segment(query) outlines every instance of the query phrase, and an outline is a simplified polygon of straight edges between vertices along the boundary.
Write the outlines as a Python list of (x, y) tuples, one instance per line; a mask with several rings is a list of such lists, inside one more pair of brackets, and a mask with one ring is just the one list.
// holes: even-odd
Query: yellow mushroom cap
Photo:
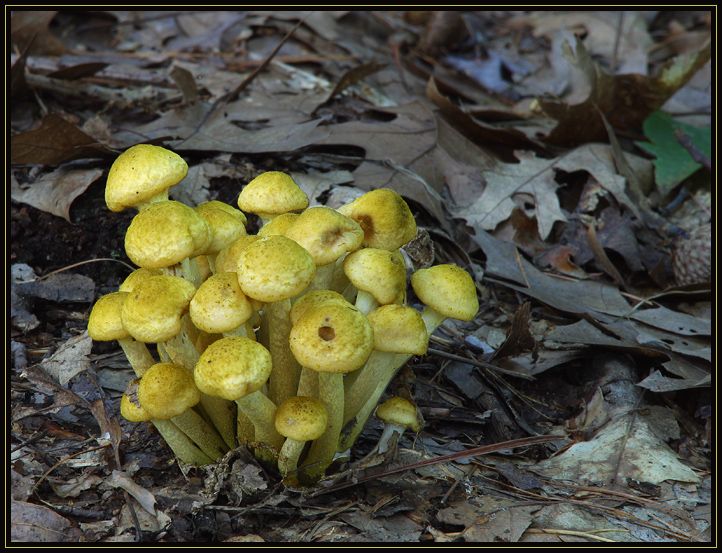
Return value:
[(128, 294), (127, 292), (115, 292), (103, 296), (96, 302), (91, 311), (88, 322), (88, 334), (93, 340), (100, 341), (108, 341), (125, 339), (130, 336), (128, 332), (122, 324), (121, 314), (122, 306)]
[(253, 309), (248, 299), (242, 291), (238, 283), (237, 274), (229, 272), (224, 272), (211, 276), (199, 287), (190, 303), (190, 317), (197, 328), (209, 333), (221, 333), (231, 331), (246, 322), (253, 313)]
[(444, 264), (416, 271), (411, 278), (411, 284), (416, 294), (422, 302), (445, 317), (468, 321), (474, 318), (479, 308), (475, 285), (470, 275), (455, 264)]
[(314, 290), (305, 294), (296, 301), (293, 305), (290, 312), (290, 321), (292, 325), (296, 323), (307, 311), (327, 302), (335, 302), (350, 306), (351, 304), (338, 292), (331, 290)]
[(376, 410), (376, 416), (386, 423), (409, 428), (415, 432), (419, 432), (420, 428), (420, 422), (418, 418), (416, 407), (413, 403), (399, 396), (394, 396), (382, 403)]
[(199, 389), (204, 393), (230, 400), (236, 400), (261, 389), (270, 376), (272, 365), (271, 354), (265, 347), (254, 341), (244, 337), (226, 337), (211, 343), (201, 355), (194, 371), (195, 382)]
[(123, 281), (119, 287), (119, 292), (131, 292), (138, 283), (152, 276), (158, 276), (163, 274), (161, 270), (157, 269), (152, 269), (140, 268), (135, 270)]
[(347, 256), (343, 263), (344, 272), (354, 286), (359, 290), (363, 290), (371, 294), (379, 304), (383, 305), (402, 300), (406, 289), (406, 269), (403, 257), (400, 252), (374, 248), (364, 248)]
[(147, 144), (138, 144), (125, 151), (115, 160), (109, 172), (105, 192), (105, 201), (110, 210), (116, 212), (141, 204), (164, 192), (181, 181), (186, 175), (188, 171), (188, 165), (180, 156), (171, 151), (161, 147)]
[(140, 405), (137, 394), (139, 379), (135, 379), (130, 381), (126, 389), (125, 393), (121, 396), (120, 409), (121, 416), (131, 422), (144, 422), (152, 419), (150, 413)]
[(246, 235), (245, 225), (247, 220), (244, 214), (234, 207), (217, 200), (213, 200), (198, 205), (195, 209), (208, 223), (211, 236), (211, 241), (203, 253), (208, 254), (216, 254), (222, 249), (232, 244), (235, 240), (241, 236)]
[(278, 171), (270, 171), (260, 175), (248, 183), (241, 192), (238, 199), (238, 205), (240, 209), (246, 212), (254, 213), (262, 217), (269, 218), (283, 213), (305, 209), (308, 205), (308, 197), (298, 186), (289, 175)]
[(304, 441), (314, 440), (322, 435), (326, 430), (328, 419), (328, 412), (325, 404), (320, 400), (309, 397), (298, 396), (289, 398), (278, 407), (275, 418), (275, 427), (279, 434), (290, 439), (303, 442)]
[(128, 257), (138, 266), (148, 268), (159, 268), (168, 267), (180, 262), (184, 259), (202, 254), (210, 243), (211, 235), (208, 224), (195, 210), (179, 202), (169, 200), (152, 204), (135, 216), (128, 227), (125, 238), (125, 247)]
[(275, 217), (264, 225), (258, 232), (258, 236), (284, 235), (287, 230), (300, 216), (296, 213), (292, 213), (284, 213)]
[(220, 250), (216, 257), (215, 264), (216, 272), (234, 272), (237, 270), (239, 253), (252, 243), (259, 239), (261, 237), (254, 235), (246, 235), (238, 238), (231, 244), (227, 247)]
[(347, 373), (361, 368), (372, 352), (374, 341), (372, 328), (364, 315), (353, 306), (332, 302), (327, 302), (309, 310), (300, 317), (292, 327), (289, 338), (290, 348), (297, 361), (303, 366), (320, 372)]
[(191, 372), (180, 366), (170, 363), (159, 363), (151, 366), (143, 375), (138, 385), (138, 399), (141, 406), (150, 414), (153, 419), (166, 420), (182, 414), (200, 401), (200, 393), (194, 382), (193, 376)]
[(179, 277), (164, 275), (151, 277), (138, 283), (125, 300), (122, 307), (121, 314), (123, 325), (136, 340), (147, 343), (152, 342), (160, 342), (170, 339), (181, 331), (181, 317), (185, 312), (195, 292), (195, 287), (189, 282)]
[(423, 355), (427, 353), (429, 337), (421, 313), (410, 307), (392, 304), (379, 307), (368, 314), (368, 319), (374, 331), (374, 349), (385, 352), (401, 353), (419, 355)]
[(361, 247), (364, 237), (363, 229), (355, 221), (330, 208), (323, 206), (308, 208), (298, 218), (285, 232), (285, 236), (295, 241), (309, 252), (317, 266), (323, 266), (334, 262), (345, 253), (354, 251)]
[(390, 250), (396, 250), (414, 238), (416, 234), (416, 223), (408, 206), (401, 196), (391, 189), (381, 188), (369, 192), (361, 196), (352, 202), (339, 208), (339, 212), (357, 221), (364, 231), (365, 237), (364, 245), (368, 247)]
[(283, 236), (263, 237), (244, 248), (238, 256), (237, 274), (240, 286), (244, 293), (254, 299), (265, 302), (274, 302), (292, 297), (302, 292), (312, 281), (315, 275), (315, 265), (310, 254), (295, 242)]

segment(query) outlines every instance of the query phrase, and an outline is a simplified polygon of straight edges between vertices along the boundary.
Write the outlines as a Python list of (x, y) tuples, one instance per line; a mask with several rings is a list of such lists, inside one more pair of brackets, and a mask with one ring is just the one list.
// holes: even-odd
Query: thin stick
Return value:
[(427, 353), (440, 357), (467, 363), (479, 367), (488, 369), (505, 374), (531, 381), (537, 380), (532, 376), (516, 372), (498, 367), (492, 364), (481, 361), (468, 357), (461, 356), (432, 348), (428, 348)]
[[(526, 533), (533, 534), (548, 534), (567, 535), (581, 537), (596, 541), (616, 543), (617, 541), (586, 532), (569, 530), (540, 528), (527, 529)], [(619, 531), (610, 529), (609, 531)]]
[(86, 260), (62, 267), (35, 279), (22, 281), (18, 281), (17, 284), (21, 284), (41, 281), (55, 274), (60, 273), (73, 268), (87, 264), (104, 261), (111, 261), (119, 263), (123, 265), (132, 271), (136, 270), (135, 268), (121, 260), (110, 258), (96, 258), (92, 259)]

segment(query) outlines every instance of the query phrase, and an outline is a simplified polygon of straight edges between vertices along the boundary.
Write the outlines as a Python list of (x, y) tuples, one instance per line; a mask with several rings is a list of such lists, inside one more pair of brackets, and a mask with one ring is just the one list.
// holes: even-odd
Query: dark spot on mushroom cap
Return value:
[(318, 329), (318, 334), (321, 339), (325, 341), (332, 341), (335, 337), (335, 332), (333, 328), (327, 326), (323, 326)]

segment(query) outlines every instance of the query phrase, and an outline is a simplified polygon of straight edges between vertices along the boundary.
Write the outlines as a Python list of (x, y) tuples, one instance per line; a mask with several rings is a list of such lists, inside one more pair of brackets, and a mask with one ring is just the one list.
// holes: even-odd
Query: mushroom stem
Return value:
[(327, 428), (323, 435), (314, 441), (303, 465), (299, 468), (301, 480), (310, 483), (318, 481), (324, 474), (326, 469), (333, 461), (336, 451), (343, 422), (344, 402), (343, 373), (318, 372), (319, 399), (325, 403), (328, 414), (328, 423)]
[(175, 426), (193, 441), (207, 455), (214, 461), (223, 456), (228, 449), (224, 442), (212, 426), (211, 426), (197, 413), (192, 408), (187, 410), (183, 413), (171, 419)]
[(356, 416), (373, 395), (377, 387), (388, 372), (390, 366), (394, 364), (399, 354), (374, 350), (364, 366), (359, 370), (348, 375), (344, 384), (345, 392), (345, 398), (343, 424), (345, 425)]
[(307, 289), (306, 292), (314, 290), (322, 290), (329, 289), (336, 269), (336, 263), (330, 263), (323, 266), (317, 266), (315, 277)]
[(360, 311), (365, 315), (367, 315), (374, 309), (379, 305), (373, 295), (368, 292), (364, 290), (359, 290), (357, 295), (355, 304), (356, 308)]
[(405, 430), (405, 427), (399, 425), (390, 423), (385, 423), (384, 429), (377, 445), (378, 453), (384, 453), (389, 450), (390, 442), (395, 434), (398, 440), (403, 434)]
[(289, 315), (291, 307), (290, 299), (270, 303), (265, 306), (266, 320), (268, 327), (269, 345), (273, 366), (269, 382), (269, 397), (277, 406), (289, 398), (295, 396), (297, 391), (301, 372), (301, 367), (292, 354), (289, 345), (289, 335), (292, 327)]
[(422, 313), (422, 318), (424, 322), (428, 332), (429, 336), (445, 321), (447, 317), (446, 317), (429, 306), (425, 306)]
[(149, 351), (146, 344), (130, 337), (120, 339), (117, 341), (134, 371), (137, 377), (141, 377), (146, 370), (155, 363), (155, 361)]
[(275, 461), (284, 442), (284, 438), (277, 431), (274, 424), (277, 405), (260, 391), (256, 391), (241, 398), (236, 401), (239, 411), (250, 420), (254, 428), (254, 439), (252, 443), (257, 449), (257, 454), (264, 459)]
[(283, 478), (297, 470), (298, 462), (300, 456), (303, 451), (307, 441), (301, 441), (290, 438), (287, 437), (280, 451), (278, 459), (278, 468), (281, 475)]
[(317, 372), (304, 366), (302, 369), (296, 396), (319, 398), (318, 374)]
[(193, 284), (197, 289), (202, 282), (199, 268), (195, 258), (185, 258), (180, 262), (181, 268), (181, 276)]
[(198, 448), (195, 443), (170, 420), (152, 420), (151, 422), (156, 428), (163, 439), (173, 452), (177, 459), (184, 463), (196, 466), (211, 464), (214, 460)]

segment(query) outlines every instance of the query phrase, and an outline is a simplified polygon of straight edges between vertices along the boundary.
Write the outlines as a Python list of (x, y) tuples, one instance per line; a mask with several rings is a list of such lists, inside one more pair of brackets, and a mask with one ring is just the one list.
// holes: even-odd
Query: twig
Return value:
[[(538, 528), (531, 528), (525, 532), (529, 534), (549, 534), (566, 535), (586, 538), (591, 540), (615, 543), (618, 541), (598, 536), (591, 533), (580, 531), (558, 529)], [(603, 531), (620, 531), (620, 530), (609, 529), (610, 530), (598, 530), (598, 532)]]
[(688, 152), (695, 162), (700, 164), (710, 171), (712, 170), (711, 159), (698, 148), (694, 143), (691, 137), (681, 129), (677, 128), (674, 133), (677, 140), (684, 149)]
[(488, 369), (505, 374), (531, 381), (537, 380), (532, 376), (501, 368), (489, 363), (481, 361), (468, 357), (461, 356), (432, 348), (428, 348), (427, 353), (440, 357), (467, 363), (479, 367)]
[(329, 486), (328, 488), (315, 491), (309, 494), (309, 497), (314, 497), (354, 486), (372, 480), (407, 471), (469, 457), (474, 457), (499, 451), (547, 443), (565, 438), (565, 436), (555, 435), (543, 435), (511, 440), (469, 449), (403, 466), (372, 473), (358, 478), (353, 481)]
[(85, 453), (87, 453), (109, 447), (112, 444), (109, 443), (85, 450), (81, 450), (77, 452), (65, 457), (61, 459), (48, 469), (35, 483), (32, 488), (32, 492), (35, 492), (38, 487), (56, 468), (70, 460)]
[(236, 100), (241, 92), (247, 88), (250, 84), (267, 66), (273, 59), (283, 46), (306, 19), (308, 15), (296, 23), (281, 40), (261, 64), (256, 67), (235, 89), (217, 99), (206, 114), (198, 124), (192, 133), (175, 146), (176, 148), (185, 143), (197, 134), (200, 130), (207, 122), (213, 114), (217, 112), (230, 102)]
[(136, 270), (134, 267), (124, 262), (124, 261), (112, 258), (96, 258), (92, 259), (86, 260), (62, 267), (35, 279), (21, 281), (17, 281), (16, 284), (22, 284), (41, 281), (55, 274), (60, 273), (73, 268), (87, 264), (104, 261), (113, 261), (121, 264), (132, 271)]

